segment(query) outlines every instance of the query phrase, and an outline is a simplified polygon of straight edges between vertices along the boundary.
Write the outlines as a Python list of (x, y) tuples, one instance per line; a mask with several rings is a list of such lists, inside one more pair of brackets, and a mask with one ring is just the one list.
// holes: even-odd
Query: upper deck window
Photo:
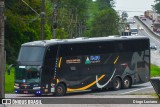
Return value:
[(44, 54), (45, 50), (45, 48), (41, 47), (32, 47), (34, 46), (31, 47), (27, 46), (29, 47), (24, 46), (22, 47), (21, 47), (18, 59), (18, 61), (24, 61), (28, 62), (26, 61), (30, 62), (34, 61), (35, 62), (42, 61), (43, 59)]

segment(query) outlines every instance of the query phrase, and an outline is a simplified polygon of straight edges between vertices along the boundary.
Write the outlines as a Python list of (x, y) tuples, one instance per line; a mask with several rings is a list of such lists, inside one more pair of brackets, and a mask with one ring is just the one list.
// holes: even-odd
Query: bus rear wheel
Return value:
[(125, 89), (127, 89), (131, 87), (131, 79), (129, 77), (125, 77), (123, 81), (122, 87)]
[(66, 93), (66, 88), (64, 84), (59, 84), (56, 86), (55, 95), (58, 96), (64, 96)]
[(121, 83), (122, 85), (121, 80), (121, 79), (117, 77), (116, 77), (113, 82), (113, 89), (116, 91), (120, 89), (121, 89)]

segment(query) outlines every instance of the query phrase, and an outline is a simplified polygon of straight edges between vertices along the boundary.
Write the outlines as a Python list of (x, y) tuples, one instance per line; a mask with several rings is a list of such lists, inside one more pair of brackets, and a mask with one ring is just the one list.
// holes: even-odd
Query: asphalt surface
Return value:
[(122, 89), (118, 91), (115, 91), (109, 90), (105, 92), (95, 93), (92, 94), (94, 95), (105, 95), (103, 94), (110, 95), (141, 95), (139, 94), (146, 95), (152, 93), (154, 93), (154, 91), (152, 86), (149, 81), (148, 83), (146, 83), (138, 85), (134, 85), (129, 89)]
[[(137, 20), (136, 19), (136, 23), (145, 29), (143, 30), (139, 30), (138, 34), (144, 36), (146, 36), (150, 38), (150, 42), (156, 44), (157, 46), (157, 50), (151, 49), (151, 63), (156, 65), (160, 67), (160, 40), (153, 36), (152, 33), (151, 33), (147, 30), (146, 30), (144, 25), (143, 25)], [(146, 24), (148, 25), (146, 26), (150, 26), (151, 22), (148, 18), (146, 21), (142, 21)]]

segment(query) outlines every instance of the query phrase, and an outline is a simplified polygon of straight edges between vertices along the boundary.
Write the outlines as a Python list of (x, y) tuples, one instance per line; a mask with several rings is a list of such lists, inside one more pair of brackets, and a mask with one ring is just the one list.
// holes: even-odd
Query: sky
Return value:
[(127, 12), (130, 18), (131, 17), (132, 17), (136, 15), (138, 16), (139, 15), (143, 15), (144, 13), (144, 11), (148, 10), (152, 10), (152, 6), (150, 6), (155, 4), (154, 1), (155, 0), (113, 0), (116, 2), (115, 5), (116, 6), (115, 9), (117, 10), (132, 11), (139, 11), (137, 12)]

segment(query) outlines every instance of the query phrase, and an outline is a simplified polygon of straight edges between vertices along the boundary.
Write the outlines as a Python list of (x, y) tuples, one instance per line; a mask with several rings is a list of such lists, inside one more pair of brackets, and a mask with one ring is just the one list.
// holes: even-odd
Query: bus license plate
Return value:
[(29, 92), (28, 91), (24, 91), (25, 94)]

